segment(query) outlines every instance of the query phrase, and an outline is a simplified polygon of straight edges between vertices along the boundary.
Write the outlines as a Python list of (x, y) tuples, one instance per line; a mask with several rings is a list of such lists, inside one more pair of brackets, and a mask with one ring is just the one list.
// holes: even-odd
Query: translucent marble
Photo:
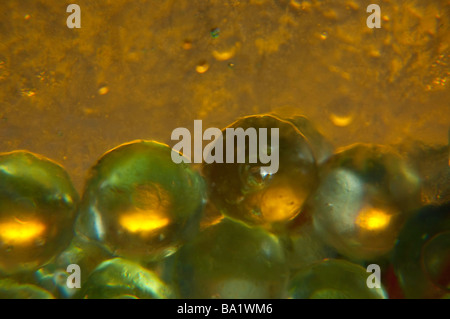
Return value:
[(14, 152), (0, 154), (0, 273), (9, 274), (35, 270), (48, 262), (68, 245), (73, 235), (73, 225), (76, 215), (79, 198), (65, 170), (58, 164), (44, 157), (24, 151), (16, 151)]
[(157, 274), (150, 270), (144, 268), (138, 264), (121, 258), (113, 258), (102, 263), (92, 272), (87, 281), (82, 287), (75, 297), (87, 299), (165, 299), (173, 297), (171, 289), (162, 281)]
[(408, 298), (440, 298), (449, 293), (450, 289), (450, 202), (439, 206), (426, 206), (421, 209), (406, 223), (399, 236), (397, 245), (396, 245), (393, 258), (394, 267), (405, 297)]
[(237, 298), (283, 298), (288, 276), (285, 256), (282, 246), (276, 237), (259, 227), (251, 228), (241, 223), (225, 218), (218, 224), (208, 227), (193, 240), (185, 245), (174, 255), (173, 269), (173, 281), (179, 297), (184, 298), (218, 298), (222, 299)]
[(14, 281), (10, 279), (0, 279), (0, 299), (52, 299), (54, 298), (51, 293), (41, 288), (31, 284), (22, 284)]
[(152, 141), (135, 141), (117, 147), (105, 154), (90, 171), (81, 205), (80, 217), (77, 222), (77, 232), (95, 241), (102, 243), (113, 254), (134, 259), (156, 260), (171, 254), (180, 245), (197, 232), (206, 196), (205, 185), (202, 177), (187, 164), (175, 164), (171, 158), (172, 149), (166, 145)]
[[(204, 164), (203, 171), (209, 187), (210, 197), (212, 201), (222, 213), (231, 218), (242, 221), (250, 225), (259, 225), (270, 228), (288, 221), (298, 214), (304, 202), (311, 192), (317, 185), (317, 168), (313, 153), (305, 137), (292, 123), (270, 115), (257, 115), (241, 118), (227, 128), (256, 128), (258, 138), (262, 138), (259, 133), (258, 128), (267, 128), (268, 154), (277, 151), (279, 155), (279, 170), (274, 174), (269, 174), (261, 167), (266, 165), (261, 162), (258, 154), (249, 154), (249, 142), (246, 138), (246, 159), (244, 163), (221, 163)], [(271, 128), (279, 128), (279, 146), (271, 145)], [(257, 163), (250, 163), (250, 158), (256, 158)], [(226, 137), (224, 133), (223, 145), (226, 145)], [(239, 151), (235, 142), (235, 154)]]
[(369, 260), (383, 256), (391, 251), (401, 228), (413, 209), (420, 205), (420, 188), (419, 180), (415, 172), (395, 153), (387, 147), (375, 145), (356, 144), (340, 151), (324, 164), (320, 172), (321, 183), (308, 205), (312, 211), (313, 224), (316, 230), (327, 243), (337, 249), (339, 253), (356, 260)]
[(367, 285), (367, 279), (370, 274), (361, 266), (347, 261), (335, 259), (327, 259), (300, 270), (291, 280), (289, 286), (289, 297), (295, 299), (385, 299), (387, 296), (383, 288), (369, 288)]
[(53, 294), (56, 298), (71, 298), (78, 290), (67, 287), (67, 279), (69, 275), (67, 271), (67, 267), (72, 264), (77, 264), (80, 268), (81, 275), (80, 282), (82, 287), (87, 279), (89, 274), (102, 262), (111, 258), (111, 254), (101, 245), (98, 242), (90, 240), (80, 236), (75, 236), (69, 246), (59, 255), (55, 258), (53, 262), (41, 268), (35, 272), (35, 279), (39, 286), (44, 288)]

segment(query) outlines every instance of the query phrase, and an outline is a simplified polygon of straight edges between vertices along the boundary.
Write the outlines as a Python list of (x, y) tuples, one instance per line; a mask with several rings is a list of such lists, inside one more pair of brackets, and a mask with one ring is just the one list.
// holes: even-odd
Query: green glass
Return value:
[(160, 279), (156, 273), (144, 268), (138, 264), (121, 258), (114, 258), (101, 263), (90, 275), (86, 283), (82, 285), (81, 290), (77, 293), (76, 298), (93, 299), (166, 299), (173, 296), (170, 288)]
[(305, 267), (311, 264), (322, 260), (326, 258), (335, 258), (338, 254), (334, 248), (326, 243), (322, 238), (321, 234), (317, 232), (313, 225), (310, 210), (306, 207), (302, 213), (288, 225), (284, 233), (279, 236), (283, 241), (288, 259), (288, 264), (291, 270), (294, 271)]
[(258, 227), (251, 228), (241, 223), (225, 218), (218, 224), (208, 227), (193, 240), (182, 247), (174, 256), (174, 272), (173, 281), (179, 297), (184, 298), (280, 298), (284, 297), (284, 292), (288, 277), (285, 254), (282, 246), (277, 237)]
[(166, 145), (151, 141), (137, 141), (121, 145), (106, 153), (91, 170), (82, 199), (80, 216), (77, 222), (77, 232), (93, 240), (104, 244), (112, 254), (135, 259), (157, 260), (170, 254), (186, 240), (195, 234), (198, 229), (203, 207), (206, 200), (205, 184), (201, 176), (186, 163), (176, 164), (171, 159), (172, 149)]
[(52, 299), (54, 298), (51, 293), (43, 289), (31, 284), (21, 284), (10, 279), (0, 279), (0, 299)]
[[(236, 153), (244, 151), (234, 142), (234, 150), (235, 158), (234, 163), (212, 163), (203, 165), (203, 171), (209, 187), (211, 200), (223, 214), (229, 217), (246, 223), (252, 226), (259, 225), (268, 228), (274, 228), (293, 218), (299, 213), (304, 202), (311, 192), (316, 188), (318, 181), (316, 162), (312, 151), (305, 137), (291, 122), (283, 120), (271, 115), (255, 115), (242, 118), (238, 120), (223, 130), (223, 145), (226, 146), (226, 129), (229, 128), (256, 129), (258, 140), (262, 137), (258, 129), (267, 128), (267, 154), (278, 151), (279, 161), (279, 167), (277, 172), (273, 174), (265, 172), (263, 168), (269, 164), (261, 163), (259, 145), (255, 154), (250, 154), (249, 139), (247, 138), (245, 144), (245, 163), (237, 163)], [(271, 131), (274, 127), (279, 129), (278, 145), (271, 145)], [(224, 147), (224, 158), (226, 158), (226, 147)], [(256, 159), (256, 164), (250, 161)]]
[(356, 144), (339, 151), (322, 166), (320, 175), (321, 183), (317, 190), (312, 196), (307, 205), (311, 210), (314, 226), (316, 230), (327, 243), (337, 249), (339, 253), (355, 260), (373, 260), (379, 257), (386, 256), (393, 248), (400, 229), (415, 207), (420, 206), (420, 186), (419, 179), (414, 171), (402, 158), (389, 148), (384, 146), (363, 144)]
[(111, 254), (99, 243), (80, 236), (75, 236), (69, 246), (59, 255), (55, 258), (53, 262), (41, 268), (35, 272), (35, 279), (40, 287), (42, 287), (51, 292), (56, 298), (70, 298), (76, 293), (77, 289), (67, 287), (67, 279), (69, 275), (66, 268), (73, 263), (79, 266), (81, 274), (80, 281), (82, 287), (85, 283), (89, 274), (102, 262), (111, 258)]
[(289, 294), (290, 298), (299, 299), (381, 299), (388, 298), (383, 288), (369, 288), (367, 285), (367, 280), (370, 274), (362, 267), (347, 261), (335, 259), (327, 259), (311, 265), (299, 271), (292, 279), (289, 286)]
[(0, 273), (9, 274), (25, 271), (33, 271), (47, 263), (68, 245), (73, 235), (73, 226), (76, 215), (79, 198), (65, 170), (58, 164), (42, 156), (25, 151), (18, 151), (0, 154)]

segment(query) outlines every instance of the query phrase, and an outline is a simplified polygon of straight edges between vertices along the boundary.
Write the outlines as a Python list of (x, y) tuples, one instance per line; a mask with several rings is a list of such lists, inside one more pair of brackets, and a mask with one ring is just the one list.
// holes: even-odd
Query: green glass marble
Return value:
[(165, 299), (173, 297), (171, 289), (162, 281), (156, 273), (144, 268), (138, 264), (121, 258), (114, 258), (101, 263), (90, 275), (85, 284), (83, 284), (80, 290), (75, 297), (87, 299)]
[(406, 223), (399, 236), (394, 252), (393, 262), (395, 271), (406, 298), (439, 298), (443, 297), (450, 292), (450, 202), (437, 206), (432, 205), (426, 206), (421, 209)]
[[(226, 129), (229, 128), (256, 129), (258, 140), (263, 137), (259, 133), (259, 128), (267, 128), (267, 140), (268, 146), (267, 153), (278, 152), (279, 160), (279, 167), (277, 172), (273, 174), (268, 173), (262, 168), (268, 165), (261, 162), (258, 148), (255, 154), (250, 154), (249, 139), (246, 139), (246, 154), (245, 163), (237, 163), (236, 154), (243, 151), (234, 144), (235, 163), (215, 163), (203, 165), (203, 171), (209, 187), (211, 200), (223, 214), (229, 217), (246, 223), (251, 226), (256, 225), (271, 228), (275, 225), (284, 223), (297, 215), (309, 194), (316, 188), (318, 180), (316, 162), (312, 151), (305, 137), (291, 122), (285, 121), (271, 115), (255, 115), (242, 118), (238, 120), (223, 130), (223, 145), (226, 145)], [(271, 128), (279, 128), (279, 138), (278, 145), (271, 145)], [(250, 159), (256, 159), (256, 163), (251, 163)], [(224, 148), (224, 158), (226, 158), (226, 148)]]
[(387, 296), (383, 288), (369, 288), (367, 285), (367, 279), (370, 274), (362, 267), (347, 261), (335, 259), (327, 259), (300, 270), (291, 280), (289, 286), (289, 297), (295, 299), (385, 299)]
[(71, 298), (78, 290), (67, 287), (67, 279), (69, 275), (67, 271), (67, 267), (72, 264), (77, 264), (80, 268), (81, 274), (80, 281), (82, 287), (85, 283), (89, 274), (102, 262), (112, 258), (111, 254), (99, 243), (80, 236), (75, 236), (69, 246), (59, 255), (55, 258), (53, 262), (41, 268), (35, 272), (35, 279), (39, 286), (44, 288), (53, 294), (56, 298)]
[(13, 152), (0, 154), (0, 273), (9, 274), (25, 271), (33, 271), (47, 263), (68, 245), (73, 235), (73, 226), (76, 215), (79, 198), (65, 170), (58, 164), (44, 157), (25, 151), (17, 151)]
[(376, 145), (356, 144), (342, 150), (336, 154), (321, 167), (321, 184), (306, 205), (311, 209), (314, 226), (316, 230), (325, 241), (343, 255), (355, 260), (372, 260), (386, 255), (392, 250), (401, 228), (414, 209), (420, 205), (420, 186), (419, 179), (415, 173), (400, 156), (387, 147)]
[(288, 276), (285, 254), (282, 246), (277, 237), (258, 227), (251, 228), (241, 223), (225, 218), (218, 224), (208, 227), (193, 240), (182, 247), (174, 256), (174, 268), (173, 282), (179, 297), (184, 298), (218, 298), (222, 299), (237, 298), (283, 298)]
[(54, 299), (51, 293), (41, 288), (31, 284), (22, 284), (14, 281), (10, 279), (0, 279), (0, 299)]
[(115, 255), (136, 259), (157, 260), (170, 254), (197, 231), (206, 197), (205, 185), (202, 177), (187, 164), (175, 164), (171, 158), (172, 149), (166, 145), (152, 141), (136, 141), (119, 146), (106, 153), (90, 171), (82, 200), (79, 219), (76, 228), (78, 233), (103, 244)]

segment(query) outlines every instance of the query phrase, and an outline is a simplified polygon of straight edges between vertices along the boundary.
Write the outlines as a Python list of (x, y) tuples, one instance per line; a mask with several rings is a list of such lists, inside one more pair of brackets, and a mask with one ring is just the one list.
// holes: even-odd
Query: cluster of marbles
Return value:
[[(270, 128), (279, 128), (279, 144), (267, 144), (266, 153), (279, 152), (279, 169), (274, 175), (265, 171), (258, 154), (247, 153), (246, 158), (255, 157), (252, 163), (204, 163), (201, 168), (185, 163), (175, 164), (172, 160), (172, 149), (167, 145), (153, 141), (139, 140), (120, 145), (104, 154), (90, 170), (80, 199), (64, 169), (58, 164), (41, 156), (23, 151), (0, 154), (0, 298), (152, 298), (410, 298), (448, 298), (450, 294), (450, 200), (446, 178), (433, 185), (430, 169), (424, 169), (412, 151), (406, 155), (392, 147), (368, 144), (357, 144), (336, 150), (306, 117), (288, 114), (263, 114), (240, 118), (226, 128), (268, 128), (270, 142)], [(368, 287), (366, 267), (371, 264), (381, 265), (381, 286)], [(78, 288), (69, 286), (69, 265), (77, 265), (81, 272)], [(439, 171), (448, 172), (447, 162)]]

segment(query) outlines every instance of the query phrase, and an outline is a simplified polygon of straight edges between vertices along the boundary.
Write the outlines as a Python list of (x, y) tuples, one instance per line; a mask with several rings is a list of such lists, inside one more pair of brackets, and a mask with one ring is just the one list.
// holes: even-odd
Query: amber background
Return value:
[[(344, 146), (358, 141), (388, 144), (409, 143), (414, 139), (429, 144), (447, 144), (450, 121), (450, 1), (441, 0), (355, 1), (226, 0), (96, 1), (81, 0), (71, 1), (81, 6), (81, 29), (68, 29), (66, 25), (68, 1), (52, 0), (2, 0), (0, 10), (0, 151), (27, 149), (54, 159), (66, 167), (78, 189), (82, 188), (87, 169), (107, 150), (121, 143), (140, 138), (153, 139), (171, 144), (170, 133), (178, 126), (193, 128), (193, 119), (203, 119), (204, 127), (224, 127), (240, 116), (280, 109), (293, 109), (309, 117), (336, 146)], [(370, 2), (381, 5), (383, 20), (381, 29), (368, 29), (366, 7)], [(344, 127), (333, 124), (332, 114), (348, 117), (352, 121)], [(196, 66), (205, 62), (210, 66), (206, 73), (197, 73)], [(219, 37), (213, 38), (209, 32), (216, 27), (220, 29)], [(229, 59), (221, 61), (214, 56), (229, 55)]]

